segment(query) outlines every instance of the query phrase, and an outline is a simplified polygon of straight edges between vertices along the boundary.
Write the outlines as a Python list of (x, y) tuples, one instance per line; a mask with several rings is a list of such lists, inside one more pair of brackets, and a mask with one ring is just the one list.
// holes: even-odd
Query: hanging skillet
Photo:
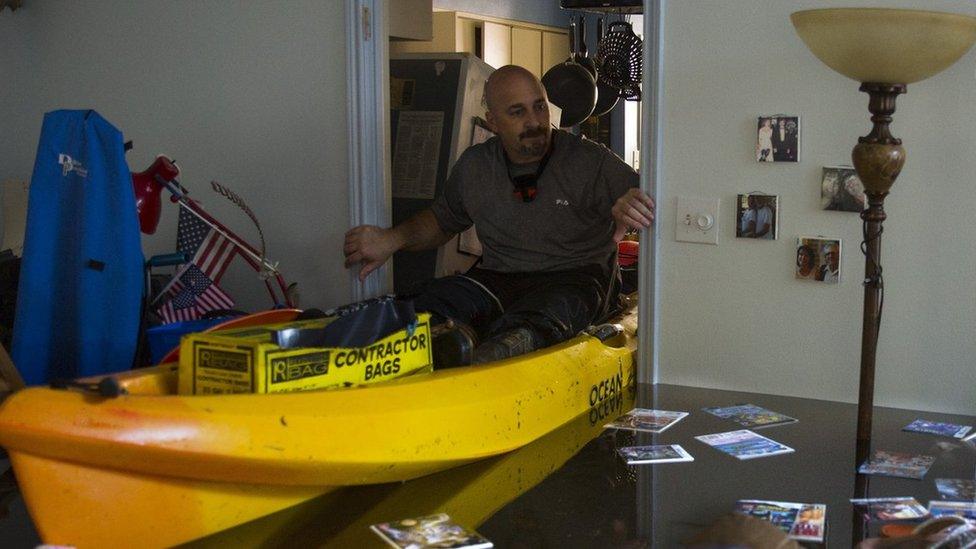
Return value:
[(582, 122), (592, 114), (597, 98), (596, 82), (591, 74), (583, 67), (574, 61), (576, 25), (574, 20), (570, 25), (570, 55), (568, 60), (549, 69), (542, 78), (542, 83), (546, 90), (549, 100), (562, 110), (560, 121), (560, 128), (572, 127)]
[(586, 31), (586, 23), (585, 16), (580, 16), (578, 24), (578, 37), (575, 43), (575, 48), (570, 49), (576, 63), (584, 67), (596, 81), (598, 77), (597, 67), (593, 58), (589, 58), (585, 41)]
[[(598, 97), (596, 105), (591, 116), (603, 116), (612, 110), (619, 100), (620, 90), (611, 84), (605, 79), (601, 77), (597, 80)], [(599, 48), (604, 38), (605, 33), (604, 20), (601, 16), (597, 23), (597, 43)], [(598, 73), (604, 71), (598, 65)], [(585, 45), (582, 51), (585, 51)]]

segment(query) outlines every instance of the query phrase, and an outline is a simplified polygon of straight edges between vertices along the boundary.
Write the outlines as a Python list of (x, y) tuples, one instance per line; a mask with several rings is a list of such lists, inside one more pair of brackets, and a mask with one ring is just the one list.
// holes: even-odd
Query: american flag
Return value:
[(212, 281), (196, 265), (189, 265), (169, 290), (171, 297), (158, 311), (164, 322), (168, 323), (198, 319), (207, 311), (232, 308), (234, 304), (234, 300)]
[(198, 267), (209, 278), (214, 282), (219, 282), (230, 262), (237, 252), (236, 246), (221, 233), (204, 221), (181, 203), (178, 224), (177, 247), (178, 251), (183, 252), (192, 258), (190, 262)]
[(197, 319), (210, 310), (233, 308), (234, 300), (216, 285), (237, 253), (237, 247), (222, 234), (181, 204), (178, 225), (177, 249), (192, 257), (189, 264), (185, 265), (178, 278), (167, 291), (167, 300), (157, 311), (165, 323)]

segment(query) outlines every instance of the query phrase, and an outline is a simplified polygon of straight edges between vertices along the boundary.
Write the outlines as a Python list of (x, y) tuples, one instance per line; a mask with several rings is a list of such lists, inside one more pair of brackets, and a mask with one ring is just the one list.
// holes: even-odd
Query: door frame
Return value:
[(641, 113), (640, 185), (642, 190), (655, 199), (656, 211), (653, 227), (641, 231), (641, 250), (638, 263), (638, 286), (639, 290), (638, 317), (638, 360), (637, 376), (640, 383), (659, 383), (660, 302), (659, 240), (661, 233), (661, 207), (663, 163), (663, 129), (662, 116), (664, 112), (663, 89), (664, 59), (664, 13), (667, 0), (644, 0), (643, 33), (644, 38), (642, 83), (643, 97)]
[[(386, 227), (391, 225), (390, 160), (388, 17), (385, 0), (346, 0), (349, 157), (349, 191), (350, 227), (362, 224), (371, 224)], [(667, 0), (644, 0), (643, 105), (641, 112), (641, 134), (640, 187), (658, 203), (658, 214), (651, 229), (641, 231), (642, 252), (639, 257), (639, 319), (645, 320), (638, 323), (638, 382), (658, 383), (660, 327), (660, 282), (659, 259), (660, 216), (663, 164), (663, 115), (664, 31), (663, 18)], [(356, 301), (391, 291), (391, 270), (384, 266), (360, 284), (355, 269), (351, 271), (351, 300)]]
[[(389, 187), (391, 163), (390, 159), (389, 88), (388, 20), (385, 0), (346, 0), (346, 67), (348, 115), (347, 119), (349, 175), (349, 228), (365, 224), (389, 227), (391, 223)], [(358, 269), (350, 269), (350, 301), (355, 302), (391, 291), (391, 270), (384, 264), (362, 282), (358, 281)]]

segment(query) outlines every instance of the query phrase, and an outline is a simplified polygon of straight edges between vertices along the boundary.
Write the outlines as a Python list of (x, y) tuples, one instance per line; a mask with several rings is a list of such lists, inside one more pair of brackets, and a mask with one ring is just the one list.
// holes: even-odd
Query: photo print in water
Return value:
[(736, 238), (748, 238), (774, 240), (778, 237), (778, 196), (761, 194), (739, 194), (736, 201)]
[(758, 129), (756, 147), (756, 161), (761, 162), (799, 162), (800, 132), (800, 122), (798, 116), (775, 115), (758, 117)]
[(828, 283), (838, 283), (840, 276), (841, 240), (819, 237), (799, 237), (797, 243), (795, 273), (795, 278), (813, 280)]
[(822, 209), (840, 211), (861, 213), (867, 206), (867, 198), (864, 192), (864, 188), (853, 167), (824, 167), (821, 186), (821, 199)]

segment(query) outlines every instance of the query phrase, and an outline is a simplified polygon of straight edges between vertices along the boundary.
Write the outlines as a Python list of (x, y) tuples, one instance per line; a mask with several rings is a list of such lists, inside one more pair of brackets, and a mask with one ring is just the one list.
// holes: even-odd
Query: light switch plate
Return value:
[(676, 241), (701, 243), (718, 245), (718, 232), (720, 203), (720, 199), (702, 199), (682, 197), (678, 197), (676, 215)]

